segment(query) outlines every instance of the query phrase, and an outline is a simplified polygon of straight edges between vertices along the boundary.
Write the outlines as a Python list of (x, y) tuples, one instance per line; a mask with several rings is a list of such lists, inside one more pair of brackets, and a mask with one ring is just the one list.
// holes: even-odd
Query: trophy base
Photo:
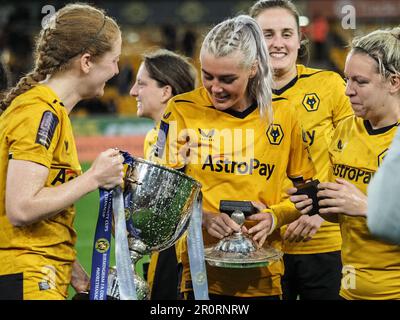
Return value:
[(218, 250), (213, 246), (209, 246), (211, 247), (206, 247), (204, 251), (205, 255), (205, 259), (210, 266), (220, 267), (227, 268), (254, 268), (265, 267), (281, 259), (284, 254), (280, 251), (272, 247), (266, 248), (262, 248), (256, 251), (243, 253), (237, 252), (226, 252)]

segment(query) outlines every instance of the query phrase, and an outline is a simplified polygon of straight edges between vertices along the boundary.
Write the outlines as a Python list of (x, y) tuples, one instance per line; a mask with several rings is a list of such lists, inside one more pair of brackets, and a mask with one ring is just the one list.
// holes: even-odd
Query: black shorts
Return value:
[(0, 275), (0, 300), (23, 300), (23, 275), (22, 273), (18, 273), (16, 274)]
[(285, 254), (284, 259), (285, 271), (282, 280), (283, 299), (286, 300), (340, 300), (339, 292), (341, 281), (341, 272), (342, 268), (341, 255), (340, 251), (312, 254)]

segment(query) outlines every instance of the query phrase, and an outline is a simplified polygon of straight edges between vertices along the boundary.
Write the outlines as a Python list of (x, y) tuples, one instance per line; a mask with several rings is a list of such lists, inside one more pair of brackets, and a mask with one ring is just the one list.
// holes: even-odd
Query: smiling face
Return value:
[(90, 85), (89, 91), (95, 93), (91, 96), (102, 96), (104, 93), (104, 89), (106, 82), (119, 73), (118, 63), (121, 52), (122, 40), (120, 34), (113, 45), (112, 50), (108, 51), (104, 55), (93, 61), (93, 66), (92, 71), (90, 75)]
[(215, 108), (222, 111), (225, 110), (230, 109), (241, 112), (245, 110), (250, 106), (252, 102), (249, 97), (247, 90), (249, 79), (254, 77), (256, 71), (251, 68), (243, 67), (240, 62), (243, 61), (243, 54), (238, 51), (223, 57), (217, 57), (203, 50), (200, 55), (202, 81), (204, 86), (208, 92)]
[(166, 103), (171, 96), (170, 92), (167, 92), (165, 86), (160, 87), (158, 83), (155, 79), (151, 78), (148, 72), (144, 63), (142, 63), (139, 68), (135, 84), (130, 91), (130, 95), (136, 97), (137, 103), (137, 116), (149, 118), (154, 120), (158, 120), (161, 116), (166, 106)]
[(300, 40), (298, 27), (295, 18), (291, 12), (283, 8), (272, 8), (262, 11), (255, 19), (262, 30), (266, 41), (272, 66), (276, 77), (281, 77), (286, 75), (292, 77), (296, 76), (296, 63), (300, 46)]
[(388, 83), (384, 80), (382, 76), (378, 71), (377, 62), (365, 53), (350, 52), (346, 60), (344, 73), (347, 80), (346, 91), (346, 95), (349, 96), (355, 115), (364, 119), (365, 120), (376, 120), (384, 117), (387, 112), (385, 106), (388, 95)]

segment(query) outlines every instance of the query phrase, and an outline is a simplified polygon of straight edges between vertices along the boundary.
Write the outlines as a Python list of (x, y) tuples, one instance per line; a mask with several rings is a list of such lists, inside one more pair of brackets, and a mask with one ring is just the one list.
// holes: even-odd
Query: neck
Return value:
[(376, 117), (372, 117), (368, 119), (373, 129), (378, 129), (392, 125), (396, 123), (400, 120), (400, 102), (397, 102), (389, 107), (385, 108), (384, 112), (382, 112), (382, 115), (377, 115)]
[(233, 110), (239, 112), (243, 112), (249, 108), (253, 103), (253, 101), (249, 98), (251, 97), (246, 97), (241, 104), (230, 108)]
[(284, 70), (275, 70), (273, 79), (274, 79), (273, 89), (278, 90), (284, 87), (285, 86), (297, 76), (297, 71), (296, 64), (293, 69), (292, 67), (289, 71), (285, 72)]
[(74, 82), (72, 78), (66, 74), (62, 76), (53, 76), (46, 82), (44, 84), (50, 87), (57, 95), (61, 100), (66, 108), (68, 113), (70, 113), (74, 107), (82, 98), (79, 94), (79, 87), (76, 82)]

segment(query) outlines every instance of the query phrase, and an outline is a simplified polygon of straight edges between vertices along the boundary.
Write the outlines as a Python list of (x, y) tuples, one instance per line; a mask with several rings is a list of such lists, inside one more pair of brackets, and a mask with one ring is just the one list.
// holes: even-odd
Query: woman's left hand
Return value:
[(320, 208), (319, 212), (322, 214), (326, 214), (337, 213), (352, 216), (362, 216), (366, 217), (367, 213), (367, 196), (351, 183), (341, 178), (335, 179), (336, 183), (330, 182), (324, 182), (319, 184), (318, 187), (321, 190), (316, 194), (320, 198), (326, 198), (319, 201), (319, 205), (327, 208)]

